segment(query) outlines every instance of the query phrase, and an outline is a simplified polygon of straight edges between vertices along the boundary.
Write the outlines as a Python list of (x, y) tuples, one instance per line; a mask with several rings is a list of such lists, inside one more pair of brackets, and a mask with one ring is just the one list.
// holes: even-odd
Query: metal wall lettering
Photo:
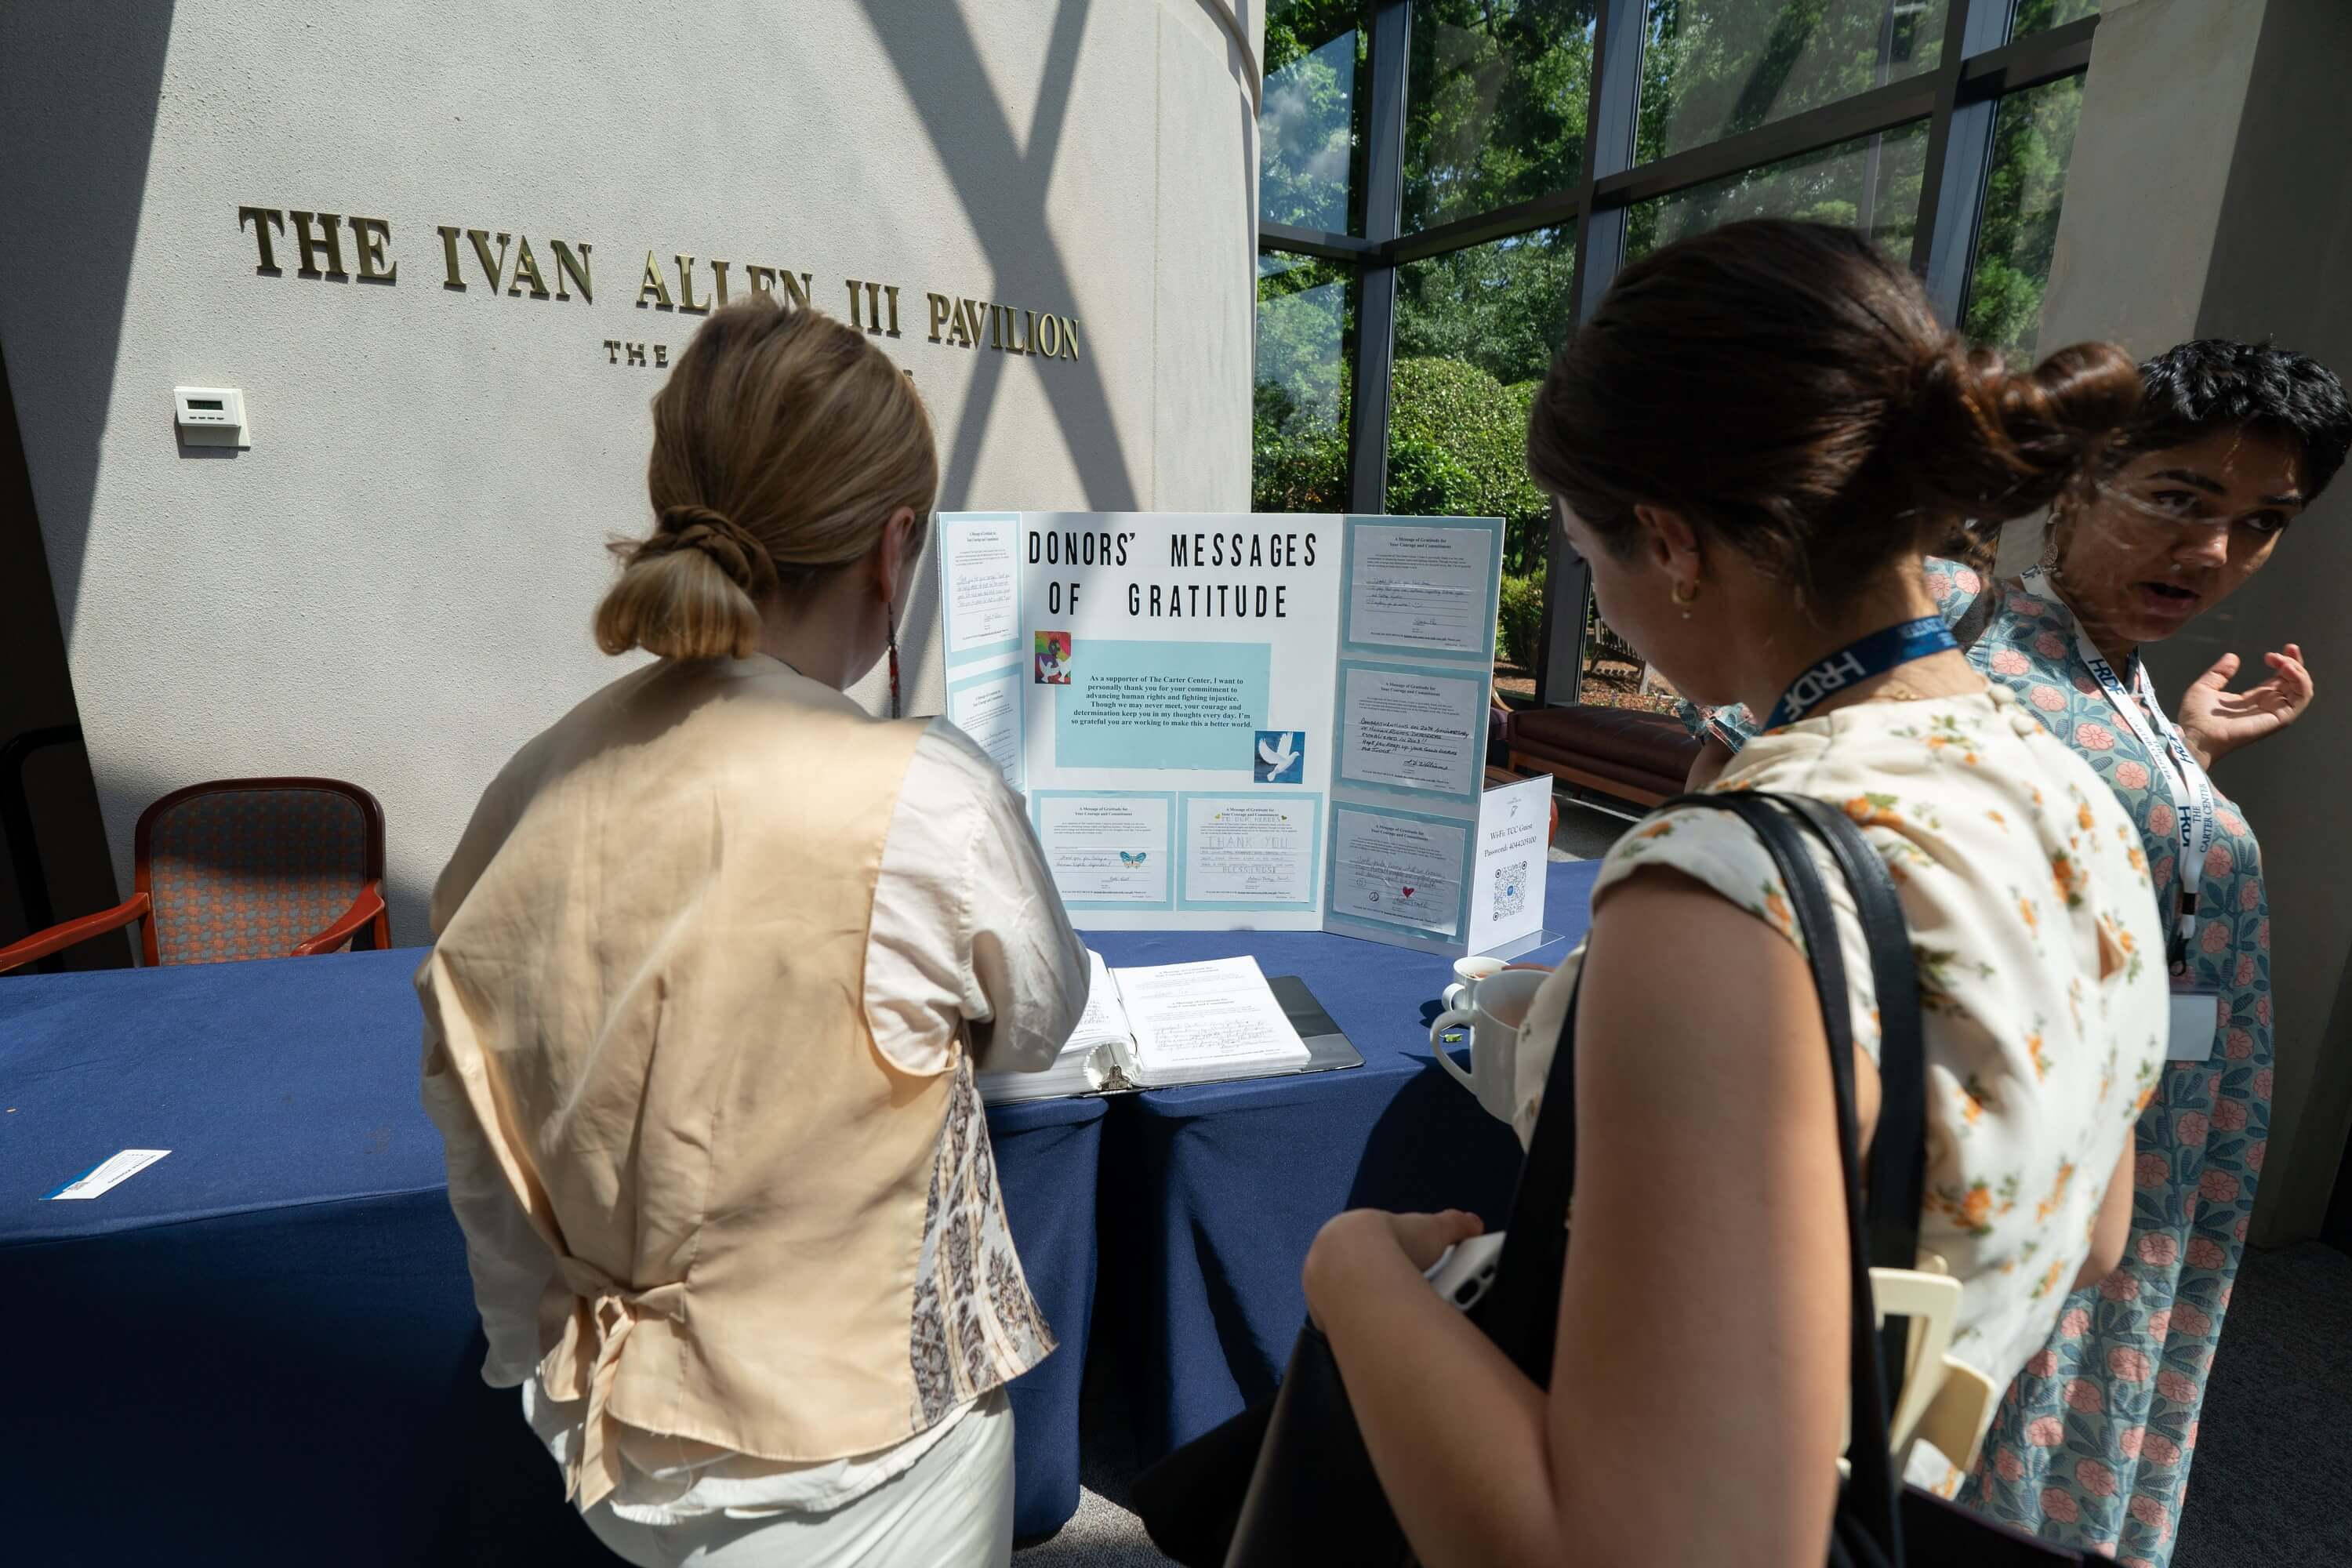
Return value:
[[(543, 238), (538, 247), (521, 232), (437, 224), (444, 291), (467, 294), (480, 282), (490, 296), (593, 305), (592, 244), (583, 240)], [(283, 278), (278, 242), (292, 237), (299, 279), (398, 284), (394, 221), (388, 218), (241, 204), (235, 208), (238, 232), (252, 232), (257, 277)], [(1078, 358), (1078, 321), (1067, 315), (1003, 302), (925, 289), (929, 344), (1076, 362)], [(658, 249), (648, 248), (632, 306), (698, 317), (730, 302), (731, 260), (673, 251), (665, 268)], [(871, 336), (901, 339), (900, 285), (870, 279), (845, 278), (847, 324)], [(792, 308), (813, 309), (811, 271), (744, 262), (740, 275), (753, 296), (782, 296)], [(667, 367), (668, 344), (604, 338), (600, 344), (612, 366)], [(356, 274), (346, 269), (342, 236), (348, 224)], [(476, 281), (469, 281), (465, 252), (470, 250)]]

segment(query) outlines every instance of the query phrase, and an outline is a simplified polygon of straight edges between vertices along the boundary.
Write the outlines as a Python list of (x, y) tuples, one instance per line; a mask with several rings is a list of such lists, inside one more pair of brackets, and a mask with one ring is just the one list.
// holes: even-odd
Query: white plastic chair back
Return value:
[[(1948, 1354), (1961, 1295), (1960, 1282), (1949, 1276), (1942, 1258), (1927, 1254), (1917, 1269), (1873, 1268), (1871, 1276), (1879, 1321), (1894, 1314), (1911, 1321), (1903, 1391), (1890, 1425), (1890, 1451), (1899, 1467), (1907, 1462), (1914, 1442), (1924, 1438), (1963, 1471), (1971, 1466), (1990, 1423), (1998, 1394), (1986, 1373)], [(1841, 1443), (1842, 1451), (1851, 1440), (1850, 1417)]]

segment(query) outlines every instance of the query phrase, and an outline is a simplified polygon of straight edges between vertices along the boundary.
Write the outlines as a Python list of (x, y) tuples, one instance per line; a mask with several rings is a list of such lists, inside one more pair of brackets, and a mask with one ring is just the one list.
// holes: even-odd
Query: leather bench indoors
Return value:
[(1645, 806), (1653, 806), (1681, 792), (1701, 746), (1676, 718), (1633, 710), (1581, 705), (1523, 709), (1512, 712), (1505, 723), (1505, 739), (1512, 769), (1523, 773), (1543, 771), (1571, 785)]

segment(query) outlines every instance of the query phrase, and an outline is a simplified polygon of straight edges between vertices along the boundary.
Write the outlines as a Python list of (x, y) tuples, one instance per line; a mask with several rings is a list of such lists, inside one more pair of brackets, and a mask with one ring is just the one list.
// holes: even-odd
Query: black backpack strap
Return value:
[[(1924, 1177), (1924, 1057), (1916, 973), (1900, 904), (1884, 864), (1850, 821), (1819, 801), (1748, 792), (1678, 796), (1661, 810), (1694, 807), (1730, 811), (1756, 832), (1787, 889), (1822, 1008), (1830, 1057), (1849, 1220), (1851, 1415), (1847, 1508), (1891, 1563), (1903, 1561), (1897, 1518), (1898, 1482), (1888, 1449), (1894, 1384), (1907, 1352), (1907, 1322), (1878, 1326), (1869, 1279), (1871, 1266), (1914, 1267)], [(1485, 1331), (1533, 1381), (1549, 1386), (1574, 1178), (1574, 1053), (1577, 998), (1573, 996), (1550, 1066), (1494, 1284), (1474, 1315)], [(1853, 1067), (1853, 1010), (1833, 904), (1806, 841), (1807, 833), (1822, 838), (1855, 899), (1873, 966), (1881, 1018), (1882, 1108), (1869, 1163), (1874, 1178), (1865, 1201)]]
[[(1779, 797), (1827, 846), (1855, 902), (1872, 965), (1881, 1030), (1879, 1069), (1881, 1102), (1864, 1174), (1864, 1237), (1870, 1267), (1909, 1269), (1917, 1264), (1919, 1226), (1924, 1206), (1927, 1112), (1923, 1021), (1915, 962), (1898, 895), (1884, 861), (1846, 814), (1811, 797)], [(1876, 1339), (1885, 1401), (1876, 1442), (1886, 1443), (1885, 1427), (1904, 1384), (1909, 1349), (1910, 1319), (1891, 1313), (1877, 1327)]]
[[(1872, 1267), (1910, 1269), (1916, 1266), (1925, 1195), (1926, 1098), (1923, 1026), (1916, 968), (1900, 902), (1883, 861), (1848, 816), (1816, 799), (1780, 797), (1828, 847), (1855, 900), (1871, 958), (1881, 1026), (1880, 1072), (1881, 1107), (1866, 1168), (1865, 1211)], [(1890, 1384), (1898, 1382), (1903, 1360), (1899, 1356), (1887, 1366)]]
[[(1806, 948), (1827, 1037), (1848, 1216), (1850, 1289), (1850, 1414), (1846, 1510), (1894, 1564), (1903, 1563), (1897, 1501), (1901, 1487), (1888, 1449), (1893, 1393), (1886, 1355), (1890, 1338), (1899, 1359), (1906, 1337), (1881, 1333), (1872, 1289), (1853, 1069), (1853, 1005), (1845, 976), (1842, 941), (1827, 888), (1791, 813), (1821, 831), (1796, 798), (1735, 792), (1681, 799), (1669, 805), (1706, 805), (1734, 812), (1757, 833), (1780, 874)], [(1864, 844), (1865, 872), (1885, 882), (1885, 868)], [(1904, 966), (1910, 964), (1907, 939), (1897, 937)], [(1872, 942), (1874, 960), (1885, 949)]]
[(1545, 1090), (1517, 1183), (1495, 1278), (1472, 1314), (1480, 1328), (1532, 1382), (1549, 1388), (1556, 1347), (1559, 1308), (1569, 1240), (1568, 1225), (1575, 1168), (1574, 1041), (1582, 979), (1580, 973), (1546, 1078)]

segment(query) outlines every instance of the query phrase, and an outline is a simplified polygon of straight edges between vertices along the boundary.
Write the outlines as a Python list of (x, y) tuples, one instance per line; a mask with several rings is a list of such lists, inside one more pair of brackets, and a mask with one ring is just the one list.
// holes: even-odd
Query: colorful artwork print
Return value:
[(1069, 669), (1074, 647), (1070, 633), (1041, 630), (1034, 634), (1034, 683), (1064, 685), (1072, 683)]

